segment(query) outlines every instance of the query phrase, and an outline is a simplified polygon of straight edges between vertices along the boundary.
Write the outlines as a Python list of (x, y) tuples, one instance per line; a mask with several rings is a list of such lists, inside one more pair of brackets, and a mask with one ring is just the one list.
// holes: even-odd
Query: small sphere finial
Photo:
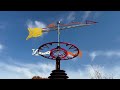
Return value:
[(58, 21), (57, 24), (60, 24), (62, 22)]

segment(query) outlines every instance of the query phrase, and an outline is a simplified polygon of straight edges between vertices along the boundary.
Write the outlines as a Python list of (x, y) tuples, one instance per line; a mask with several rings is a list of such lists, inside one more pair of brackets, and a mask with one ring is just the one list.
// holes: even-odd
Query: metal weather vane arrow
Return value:
[[(44, 32), (51, 32), (51, 31), (57, 31), (58, 30), (58, 34), (60, 34), (60, 32), (61, 30), (69, 30), (70, 28), (84, 27), (84, 26), (89, 26), (93, 24), (96, 24), (98, 22), (86, 20), (86, 22), (85, 23), (82, 23), (82, 22), (71, 22), (67, 24), (63, 24), (60, 21), (58, 21), (59, 22), (59, 24), (57, 23), (57, 25), (54, 24), (54, 23), (49, 24), (46, 28), (39, 28), (39, 27), (35, 27), (35, 28), (28, 28), (29, 34), (28, 37), (26, 38), (27, 41), (29, 38), (33, 38), (34, 37), (36, 38), (36, 37), (42, 36)], [(59, 29), (59, 30), (58, 29)]]
[[(71, 28), (74, 28), (86, 26), (90, 26), (90, 25), (98, 23), (98, 22), (86, 20), (86, 22), (85, 23), (77, 22), (73, 22), (66, 24), (61, 24), (60, 22), (59, 26), (60, 26), (59, 30), (67, 30)], [(51, 24), (50, 24), (46, 27), (48, 28), (43, 28), (43, 32), (47, 32), (54, 31), (58, 30), (58, 27), (53, 23)]]

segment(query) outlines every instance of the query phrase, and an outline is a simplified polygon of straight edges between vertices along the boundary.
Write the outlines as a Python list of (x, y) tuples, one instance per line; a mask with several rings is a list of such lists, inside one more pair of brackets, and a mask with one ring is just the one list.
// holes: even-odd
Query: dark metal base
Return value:
[(49, 77), (47, 78), (52, 79), (65, 79), (69, 78), (65, 72), (64, 70), (53, 70)]

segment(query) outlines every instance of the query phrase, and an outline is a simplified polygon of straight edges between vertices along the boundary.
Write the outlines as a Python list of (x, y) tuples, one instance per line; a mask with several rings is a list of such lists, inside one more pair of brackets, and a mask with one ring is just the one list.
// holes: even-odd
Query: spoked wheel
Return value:
[(69, 43), (63, 42), (59, 42), (60, 44), (60, 46), (58, 46), (58, 42), (51, 42), (44, 44), (38, 48), (38, 51), (41, 52), (45, 52), (50, 51), (50, 54), (45, 54), (40, 56), (42, 56), (49, 59), (56, 60), (57, 56), (58, 57), (62, 60), (67, 60), (75, 58), (77, 55), (78, 57), (79, 51), (79, 49), (74, 45)]

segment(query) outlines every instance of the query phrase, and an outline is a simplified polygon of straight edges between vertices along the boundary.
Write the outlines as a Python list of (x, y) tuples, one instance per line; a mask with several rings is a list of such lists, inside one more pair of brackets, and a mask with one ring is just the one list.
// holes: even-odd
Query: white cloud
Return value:
[(45, 28), (46, 26), (46, 24), (42, 22), (35, 20), (37, 21), (33, 21), (35, 22), (29, 20), (27, 23), (28, 28), (32, 28), (37, 27)]
[(90, 53), (89, 57), (90, 55), (92, 62), (94, 60), (97, 55), (96, 56), (96, 52), (94, 52)]
[[(4, 78), (13, 79), (17, 78), (20, 79), (30, 79), (34, 76), (39, 76), (47, 78), (50, 75), (51, 71), (55, 69), (55, 62), (54, 64), (52, 63), (39, 63), (33, 64), (29, 63), (27, 64), (18, 62), (14, 62), (18, 60), (16, 60), (14, 61), (11, 57), (10, 62), (11, 63), (0, 62), (0, 78)], [(84, 67), (85, 69), (78, 68), (74, 70), (75, 69), (71, 70), (70, 71), (69, 67), (65, 67), (64, 69), (69, 77), (69, 79), (91, 79), (92, 77), (94, 78), (98, 78), (94, 75), (98, 72), (95, 71), (99, 71), (101, 74), (101, 78), (112, 78), (110, 77), (116, 78), (120, 78), (120, 66), (117, 66), (113, 65), (112, 67), (108, 68), (109, 67), (104, 67), (96, 65), (93, 65), (91, 68), (91, 65), (88, 65)], [(92, 58), (95, 59), (96, 56), (102, 56), (100, 55), (110, 57), (116, 56), (120, 57), (120, 51), (95, 51), (91, 53), (90, 53)], [(75, 62), (77, 58), (74, 58), (74, 60)]]
[(3, 45), (1, 43), (0, 45), (0, 50), (2, 50), (3, 49)]
[[(89, 65), (85, 65), (85, 68), (84, 66), (85, 69), (80, 69), (72, 71), (73, 70), (66, 70), (67, 73), (70, 79), (90, 79), (94, 78), (95, 79), (99, 79), (95, 76), (98, 76), (96, 75), (97, 71), (101, 74), (101, 78), (104, 78), (104, 76), (108, 77), (110, 77), (110, 73), (106, 72), (105, 71), (104, 67), (101, 67), (97, 65), (92, 65), (94, 66)], [(106, 74), (104, 73), (108, 73), (108, 76)]]
[(120, 71), (119, 73), (120, 69), (120, 66), (114, 66), (110, 68), (105, 67), (96, 65), (92, 65), (91, 67), (91, 65), (87, 65), (83, 71), (83, 69), (79, 69), (74, 71), (69, 70), (65, 70), (67, 71), (67, 75), (68, 75), (70, 79), (120, 79)]
[[(16, 78), (20, 78), (23, 79), (21, 78), (31, 79), (32, 77), (37, 75), (38, 76), (44, 77), (48, 77), (51, 72), (51, 70), (55, 69), (54, 68), (54, 65), (52, 64), (43, 63), (33, 64), (28, 64), (16, 63), (12, 64), (4, 63), (0, 62), (0, 72), (8, 73), (6, 74), (8, 75), (4, 75), (4, 76), (0, 74), (0, 78), (7, 78), (11, 79), (14, 78), (12, 79)], [(12, 75), (14, 76), (11, 76)]]
[(0, 52), (3, 52), (1, 51), (5, 48), (4, 47), (1, 43), (0, 46)]
[(46, 24), (42, 22), (38, 21), (35, 21), (35, 25), (38, 27), (45, 28), (46, 26)]
[[(110, 79), (108, 78), (113, 79), (111, 78), (116, 79), (120, 79), (120, 71), (119, 73), (120, 69), (120, 66), (114, 66), (109, 68), (95, 65), (94, 64), (93, 68), (90, 69), (94, 69), (94, 75), (93, 73), (92, 77), (97, 78), (95, 76), (96, 72), (99, 72), (101, 74), (101, 78), (99, 79)], [(89, 66), (89, 68), (90, 68), (90, 67)]]
[(104, 69), (105, 71), (104, 67), (103, 67), (96, 65), (88, 65), (87, 69), (89, 74), (89, 77), (95, 79), (102, 79), (106, 76), (107, 77), (109, 77), (105, 75), (105, 73)]
[(75, 18), (75, 12), (70, 12), (67, 18), (67, 21), (70, 22), (74, 20)]
[[(0, 78), (3, 79), (30, 79), (34, 76), (38, 76), (46, 78), (50, 75), (51, 71), (55, 69), (55, 64), (49, 63), (40, 63), (34, 64), (28, 63), (30, 64), (25, 64), (17, 62), (10, 64), (11, 63), (0, 62)], [(84, 67), (86, 69), (77, 68), (79, 69), (74, 70), (66, 69), (70, 67), (67, 67), (64, 69), (69, 77), (69, 79), (90, 79), (92, 78), (97, 79), (96, 74), (98, 71), (101, 75), (102, 76), (98, 79), (102, 78), (100, 79), (109, 78), (120, 78), (120, 66), (113, 66), (110, 68), (100, 66), (96, 65), (88, 65)]]
[(84, 21), (89, 17), (92, 12), (93, 11), (85, 11), (83, 17), (82, 16), (82, 21)]
[(110, 58), (113, 57), (119, 57), (120, 59), (120, 51), (94, 51), (90, 53), (89, 56), (91, 57), (92, 61), (98, 56), (105, 56)]
[(67, 76), (68, 74), (69, 79), (89, 79), (89, 76), (87, 75), (89, 75), (87, 71), (88, 70), (86, 70), (79, 69), (74, 71), (68, 70), (66, 70)]

